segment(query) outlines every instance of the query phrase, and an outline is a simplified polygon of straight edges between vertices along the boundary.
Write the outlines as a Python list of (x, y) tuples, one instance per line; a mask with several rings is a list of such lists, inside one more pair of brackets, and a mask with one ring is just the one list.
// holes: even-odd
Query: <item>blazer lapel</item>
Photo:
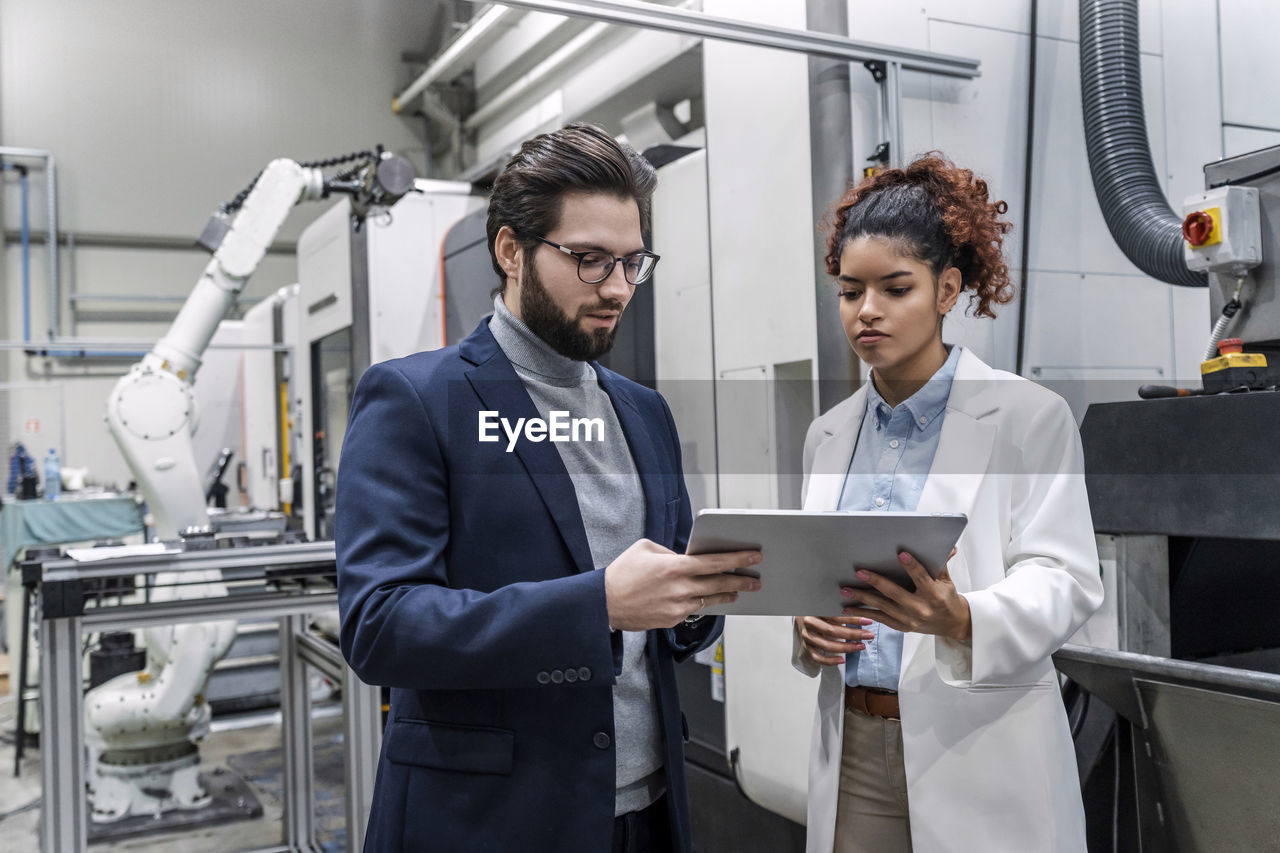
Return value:
[(665, 505), (666, 495), (663, 472), (659, 463), (660, 457), (651, 432), (657, 426), (645, 420), (634, 400), (631, 391), (610, 372), (594, 364), (601, 385), (611, 400), (631, 452), (644, 495), (644, 536), (652, 541), (661, 543), (666, 509)]
[[(550, 442), (517, 441), (514, 451), (531, 478), (567, 546), (579, 572), (594, 570), (594, 566), (573, 483), (554, 444)], [(518, 418), (541, 418), (522, 382), (488, 330), (484, 322), (468, 339), (461, 353), (470, 360), (484, 359), (465, 375), (486, 409), (499, 412), (500, 416), (513, 422)]]

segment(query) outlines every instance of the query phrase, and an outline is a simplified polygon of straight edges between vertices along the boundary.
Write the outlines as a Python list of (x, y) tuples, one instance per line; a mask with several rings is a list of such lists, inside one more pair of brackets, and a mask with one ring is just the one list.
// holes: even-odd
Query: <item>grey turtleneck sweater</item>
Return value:
[[(551, 411), (567, 411), (572, 418), (601, 418), (604, 423), (604, 440), (556, 442), (555, 446), (573, 482), (594, 565), (602, 570), (644, 534), (644, 497), (632, 456), (612, 403), (589, 363), (566, 358), (554, 350), (508, 310), (498, 295), (489, 329), (525, 386), (540, 416), (549, 421)], [(623, 665), (613, 692), (616, 775), (615, 815), (646, 808), (663, 792), (662, 746), (652, 687), (652, 676), (645, 650), (646, 632), (623, 632)]]

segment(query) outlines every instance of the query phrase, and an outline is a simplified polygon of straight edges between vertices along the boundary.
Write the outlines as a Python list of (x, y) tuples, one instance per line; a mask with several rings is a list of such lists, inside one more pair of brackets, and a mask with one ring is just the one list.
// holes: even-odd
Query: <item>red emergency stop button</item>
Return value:
[(1201, 246), (1207, 242), (1212, 233), (1214, 225), (1212, 217), (1204, 211), (1194, 211), (1186, 216), (1182, 224), (1182, 233), (1186, 241), (1193, 246)]
[(1224, 355), (1232, 353), (1238, 353), (1242, 352), (1243, 341), (1239, 338), (1229, 338), (1221, 340), (1218, 344), (1218, 348), (1220, 355)]

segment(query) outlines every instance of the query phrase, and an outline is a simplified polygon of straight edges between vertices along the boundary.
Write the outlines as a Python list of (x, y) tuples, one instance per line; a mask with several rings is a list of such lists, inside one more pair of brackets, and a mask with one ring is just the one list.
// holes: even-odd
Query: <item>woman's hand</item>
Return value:
[(828, 666), (845, 663), (845, 653), (865, 650), (865, 643), (873, 639), (875, 634), (860, 627), (870, 625), (873, 621), (868, 618), (830, 617), (800, 617), (795, 620), (805, 649), (817, 664)]
[(897, 556), (915, 585), (915, 592), (909, 591), (888, 578), (874, 572), (858, 570), (856, 576), (871, 585), (873, 590), (842, 587), (841, 594), (851, 602), (843, 611), (845, 615), (870, 619), (903, 632), (915, 632), (942, 636), (957, 642), (970, 641), (972, 630), (971, 614), (967, 600), (957, 591), (945, 567), (935, 580), (912, 555), (904, 551)]

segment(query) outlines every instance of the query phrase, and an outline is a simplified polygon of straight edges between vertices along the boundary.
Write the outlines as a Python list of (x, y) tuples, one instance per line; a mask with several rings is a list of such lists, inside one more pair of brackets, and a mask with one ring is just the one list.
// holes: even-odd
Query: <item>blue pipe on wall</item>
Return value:
[[(17, 172), (20, 180), (21, 204), (22, 299), (23, 319), (23, 343), (31, 343), (30, 330), (30, 263), (29, 258), (30, 242), (28, 190), (28, 171), (25, 167), (8, 163), (3, 163), (4, 170)], [(140, 351), (110, 351), (29, 349), (25, 351), (28, 355), (38, 355), (46, 357), (83, 358), (119, 358), (140, 359), (148, 353)]]

